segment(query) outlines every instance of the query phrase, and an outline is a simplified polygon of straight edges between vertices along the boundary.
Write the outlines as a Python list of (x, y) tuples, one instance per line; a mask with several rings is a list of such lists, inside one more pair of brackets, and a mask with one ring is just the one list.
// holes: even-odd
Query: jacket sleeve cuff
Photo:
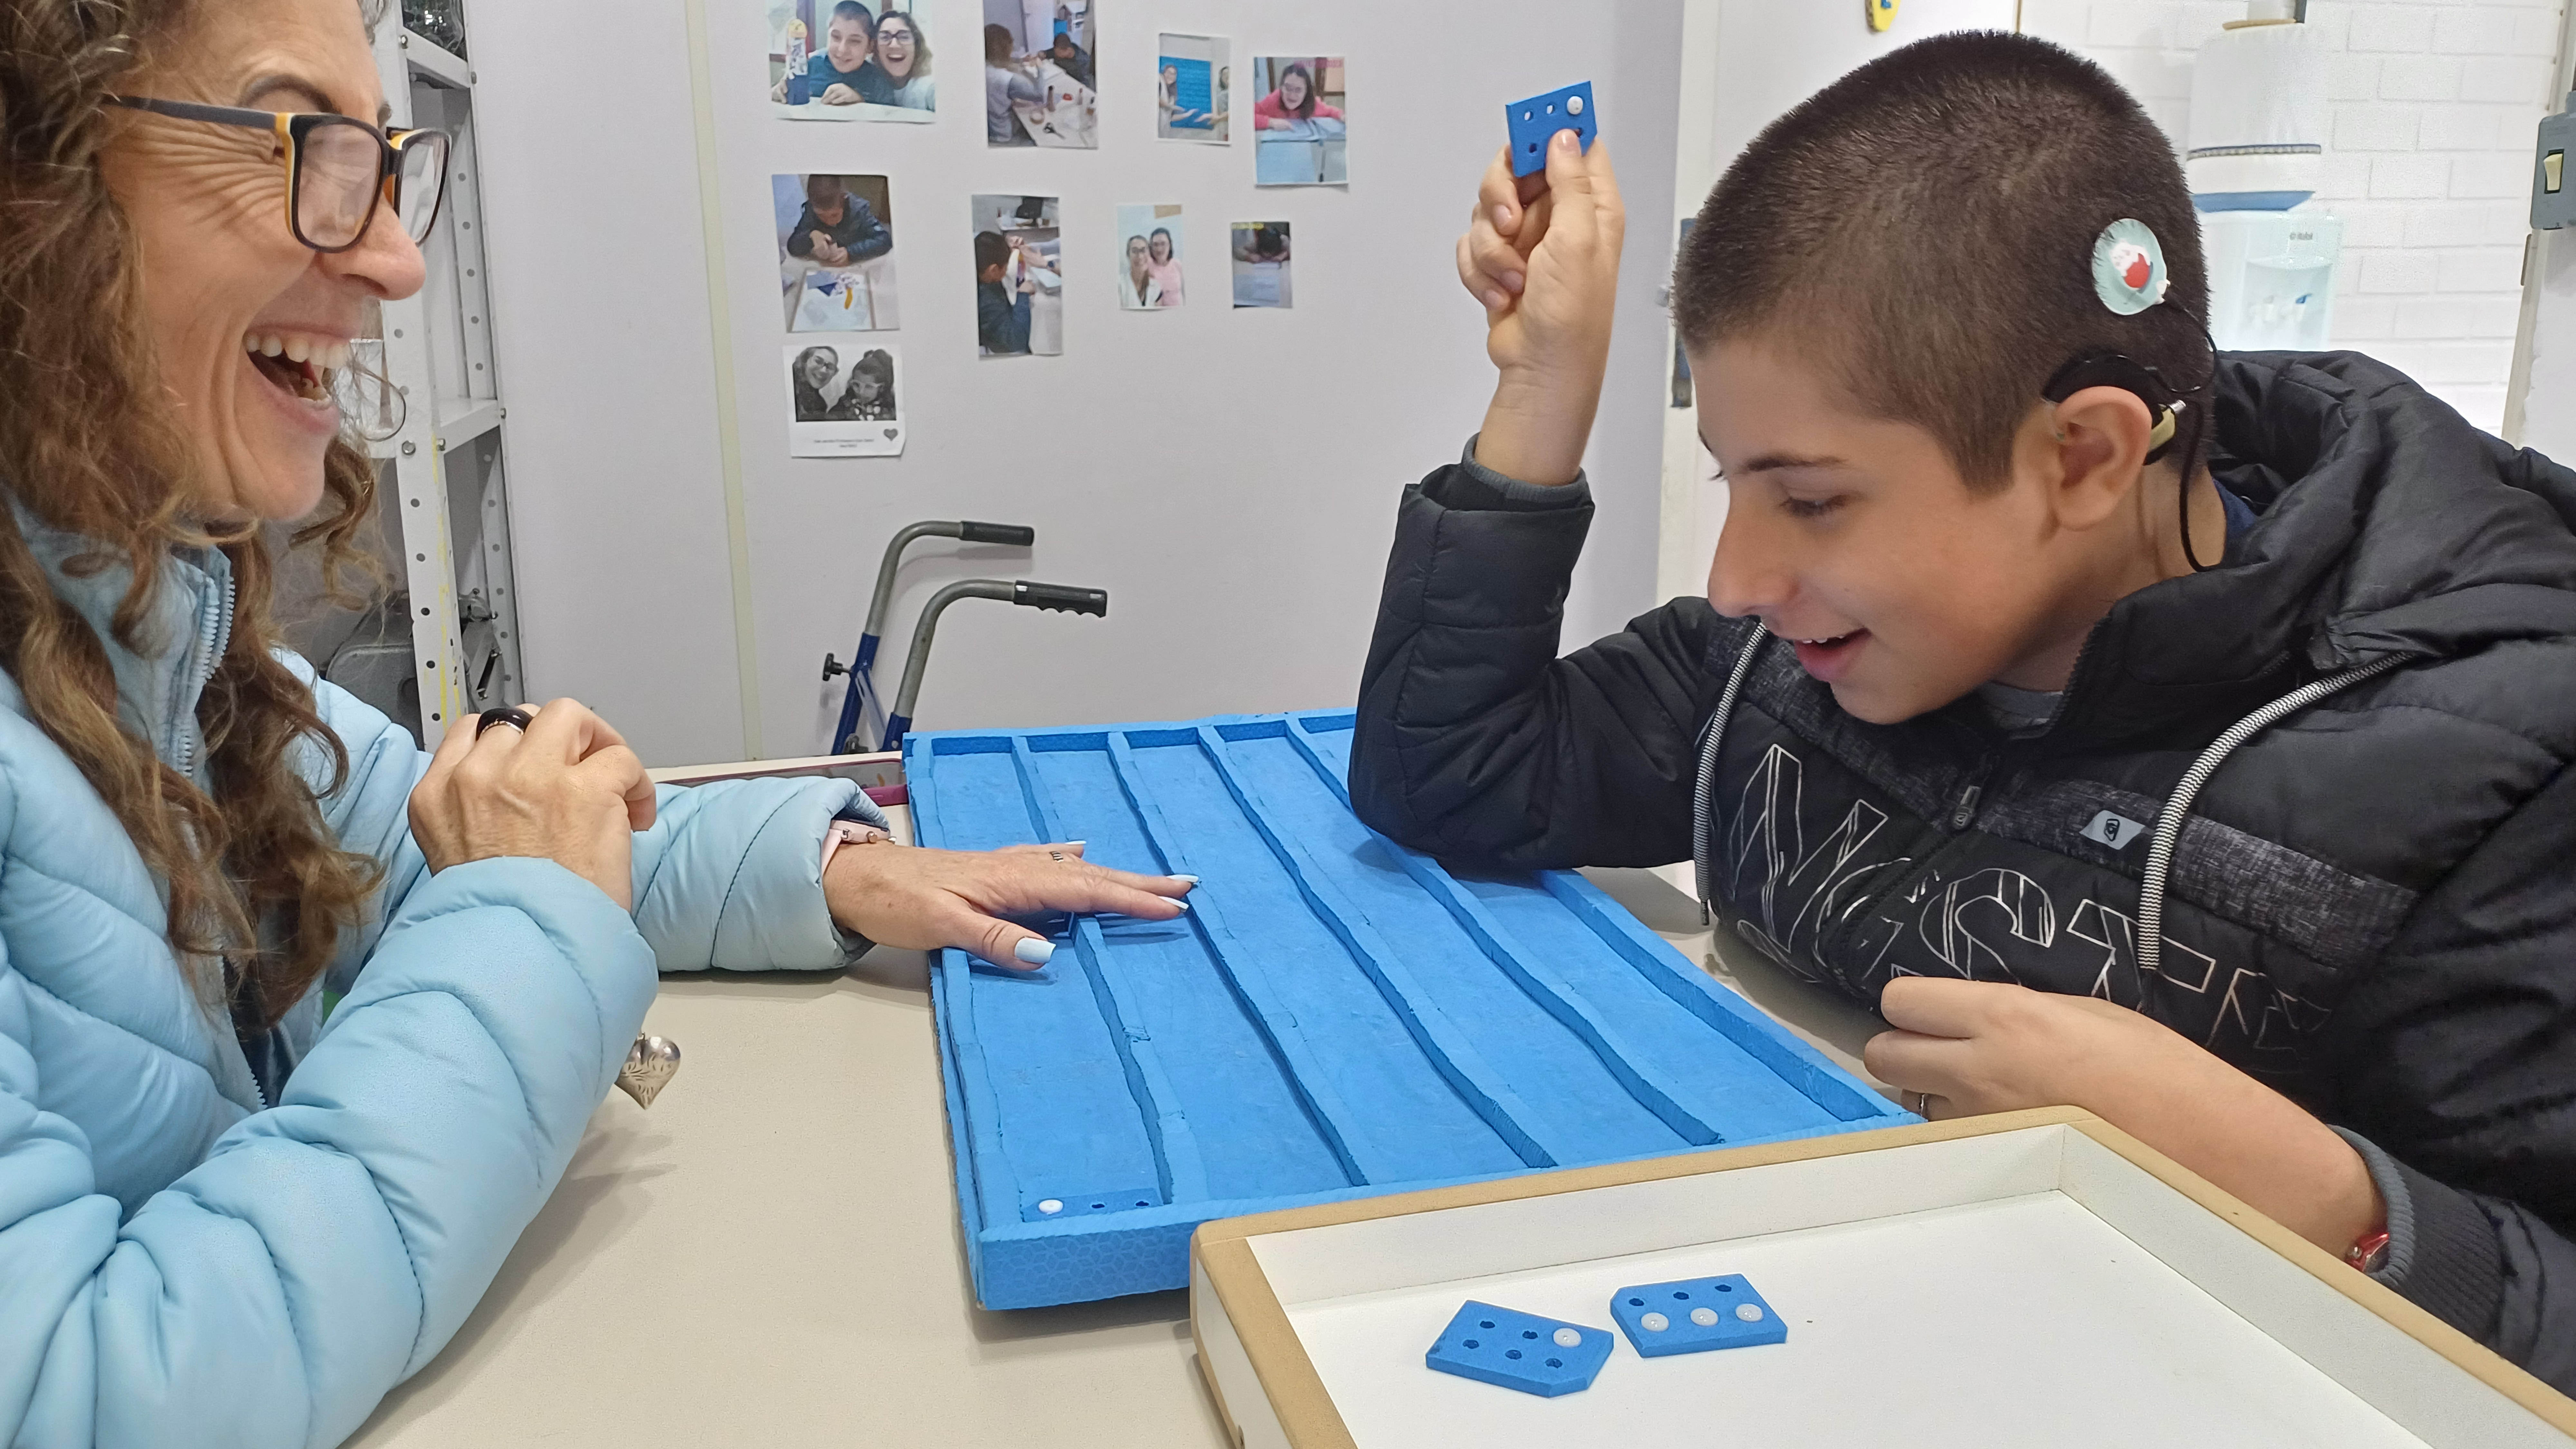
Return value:
[(2491, 1342), (2505, 1291), (2503, 1259), (2495, 1223), (2469, 1194), (2438, 1182), (2402, 1164), (2370, 1140), (2340, 1126), (2334, 1129), (2362, 1158), (2386, 1206), (2389, 1248), (2385, 1262), (2371, 1276), (2480, 1342)]
[(1477, 510), (1534, 511), (1579, 507), (1591, 501), (1588, 479), (1581, 471), (1571, 483), (1555, 486), (1532, 484), (1486, 468), (1477, 459), (1477, 438), (1471, 438), (1464, 450), (1459, 468), (1439, 474), (1425, 489), (1434, 501), (1450, 509)]

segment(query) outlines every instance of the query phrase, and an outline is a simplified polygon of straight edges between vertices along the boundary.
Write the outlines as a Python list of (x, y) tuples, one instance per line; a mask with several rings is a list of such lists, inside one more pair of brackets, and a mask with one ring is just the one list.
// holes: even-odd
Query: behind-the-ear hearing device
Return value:
[[(2145, 403), (2154, 421), (2144, 462), (2150, 466), (2170, 454), (2178, 438), (2180, 416), (2191, 404), (2165, 381), (2157, 369), (2120, 353), (2106, 351), (2081, 355), (2058, 370), (2042, 388), (2042, 397), (2052, 403), (2061, 403), (2085, 387), (2108, 386), (2131, 392)], [(2190, 479), (2187, 475), (2180, 490), (2180, 537), (2185, 559), (2196, 573), (2212, 567), (2201, 562), (2192, 544), (2189, 513)]]
[(2190, 404), (2165, 382), (2157, 369), (2120, 353), (2100, 352), (2079, 357), (2062, 367), (2041, 390), (2045, 400), (2060, 404), (2077, 392), (2094, 386), (2109, 386), (2133, 393), (2147, 406), (2154, 421), (2145, 462), (2153, 465), (2170, 452), (2179, 432), (2179, 417)]

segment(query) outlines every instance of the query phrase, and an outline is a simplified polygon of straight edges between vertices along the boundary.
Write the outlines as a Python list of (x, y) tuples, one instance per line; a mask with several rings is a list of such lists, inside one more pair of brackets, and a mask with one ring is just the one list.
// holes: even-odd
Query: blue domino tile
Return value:
[(1613, 1295), (1610, 1307), (1615, 1320), (1639, 1356), (1652, 1357), (1786, 1342), (1786, 1323), (1742, 1275), (1722, 1275), (1621, 1288)]
[(1509, 104), (1506, 113), (1514, 175), (1525, 176), (1544, 171), (1546, 150), (1557, 131), (1572, 130), (1587, 153), (1599, 131), (1591, 83), (1585, 82)]
[(1345, 711), (1070, 729), (913, 734), (905, 740), (914, 825), (922, 844), (959, 850), (1082, 838), (1091, 861), (1144, 873), (1200, 875), (1190, 914), (1170, 923), (1115, 917), (1052, 923), (1058, 951), (1044, 970), (1003, 972), (942, 951), (931, 981), (961, 1214), (977, 1300), (995, 1310), (1094, 1300), (1186, 1285), (1190, 1233), (1214, 1219), (1530, 1172), (1913, 1122), (1685, 959), (1578, 874), (1457, 874), (1372, 832), (1352, 814), (1344, 785), (1354, 717)]
[(1589, 1388), (1613, 1350), (1614, 1338), (1608, 1331), (1468, 1300), (1426, 1353), (1426, 1366), (1436, 1371), (1472, 1379), (1543, 1397), (1557, 1397)]

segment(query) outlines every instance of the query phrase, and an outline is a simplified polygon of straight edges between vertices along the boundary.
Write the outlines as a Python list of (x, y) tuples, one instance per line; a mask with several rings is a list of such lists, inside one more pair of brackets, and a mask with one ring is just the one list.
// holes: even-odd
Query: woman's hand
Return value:
[(1902, 976), (1888, 983), (1880, 1009), (1893, 1028), (1868, 1042), (1863, 1062), (1881, 1079), (1909, 1094), (1928, 1094), (1925, 1116), (1948, 1118), (2062, 1104), (2084, 1108), (2157, 1149), (2301, 1235), (2338, 1255), (2385, 1220), (2385, 1207), (2357, 1152), (2307, 1111), (2163, 1025), (2108, 1001), (2043, 993), (2014, 985)]
[(502, 857), (550, 858), (598, 886), (623, 909), (632, 910), (632, 835), (655, 821), (656, 795), (640, 761), (614, 729), (576, 701), (563, 699), (529, 711), (535, 718), (526, 733), (504, 724), (478, 734), (475, 721), (461, 719), (450, 729), (409, 801), (412, 829), (433, 873), (474, 861)]
[(1045, 964), (1053, 949), (1044, 937), (1001, 917), (1115, 913), (1150, 921), (1172, 921), (1188, 909), (1180, 900), (1196, 883), (1188, 878), (1143, 876), (1100, 868), (1082, 859), (1082, 845), (1024, 846), (975, 854), (878, 844), (846, 846), (834, 853), (823, 877), (826, 900), (836, 923), (875, 942), (904, 950), (962, 949), (994, 964), (1021, 970)]
[(1502, 376), (1478, 444), (1479, 462), (1507, 476), (1539, 484), (1567, 484), (1576, 476), (1602, 388), (1614, 315), (1625, 219), (1607, 141), (1597, 137), (1587, 153), (1570, 132), (1559, 132), (1549, 144), (1545, 176), (1514, 177), (1508, 151), (1500, 152), (1485, 175), (1471, 227), (1457, 245), (1461, 282), (1488, 309), (1488, 354)]

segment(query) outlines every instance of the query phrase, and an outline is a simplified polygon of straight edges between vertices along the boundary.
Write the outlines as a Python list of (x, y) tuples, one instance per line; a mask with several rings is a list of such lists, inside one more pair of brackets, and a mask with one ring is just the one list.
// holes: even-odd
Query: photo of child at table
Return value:
[(1233, 302), (1237, 308), (1292, 308), (1293, 296), (1290, 283), (1291, 223), (1283, 222), (1238, 222), (1231, 227)]
[(1011, 31), (1003, 25), (989, 22), (983, 30), (987, 108), (987, 143), (992, 146), (1035, 146), (1035, 140), (1023, 133), (1016, 120), (1015, 106), (1042, 104), (1046, 94), (1017, 53)]
[(924, 25), (911, 12), (895, 8), (888, 0), (779, 0), (770, 8), (772, 89), (769, 99), (788, 117), (802, 119), (928, 120), (936, 105)]
[(783, 242), (788, 256), (810, 259), (826, 267), (842, 267), (884, 255), (893, 249), (892, 232), (865, 200), (850, 194), (850, 178), (831, 175), (816, 175), (805, 178), (806, 205)]
[(972, 198), (979, 349), (982, 356), (1059, 355), (1062, 351), (1062, 288), (1058, 202), (1054, 197), (979, 195)]
[(1096, 88), (1093, 55), (1068, 32), (1058, 32), (1046, 54), (1070, 79), (1087, 88)]
[(894, 232), (888, 179), (883, 175), (773, 176), (773, 215), (787, 328), (794, 333), (887, 330), (899, 326), (893, 259)]
[(1298, 122), (1318, 120), (1344, 121), (1343, 109), (1318, 93), (1317, 73), (1327, 74), (1333, 82), (1332, 92), (1338, 100), (1342, 68), (1340, 58), (1260, 58), (1255, 61), (1256, 74), (1261, 76), (1269, 91), (1254, 105), (1257, 128), (1264, 130), (1293, 130)]
[(1260, 96), (1253, 107), (1257, 186), (1338, 185), (1347, 184), (1348, 99), (1345, 88), (1346, 63), (1342, 57), (1256, 57), (1254, 63), (1255, 92)]

